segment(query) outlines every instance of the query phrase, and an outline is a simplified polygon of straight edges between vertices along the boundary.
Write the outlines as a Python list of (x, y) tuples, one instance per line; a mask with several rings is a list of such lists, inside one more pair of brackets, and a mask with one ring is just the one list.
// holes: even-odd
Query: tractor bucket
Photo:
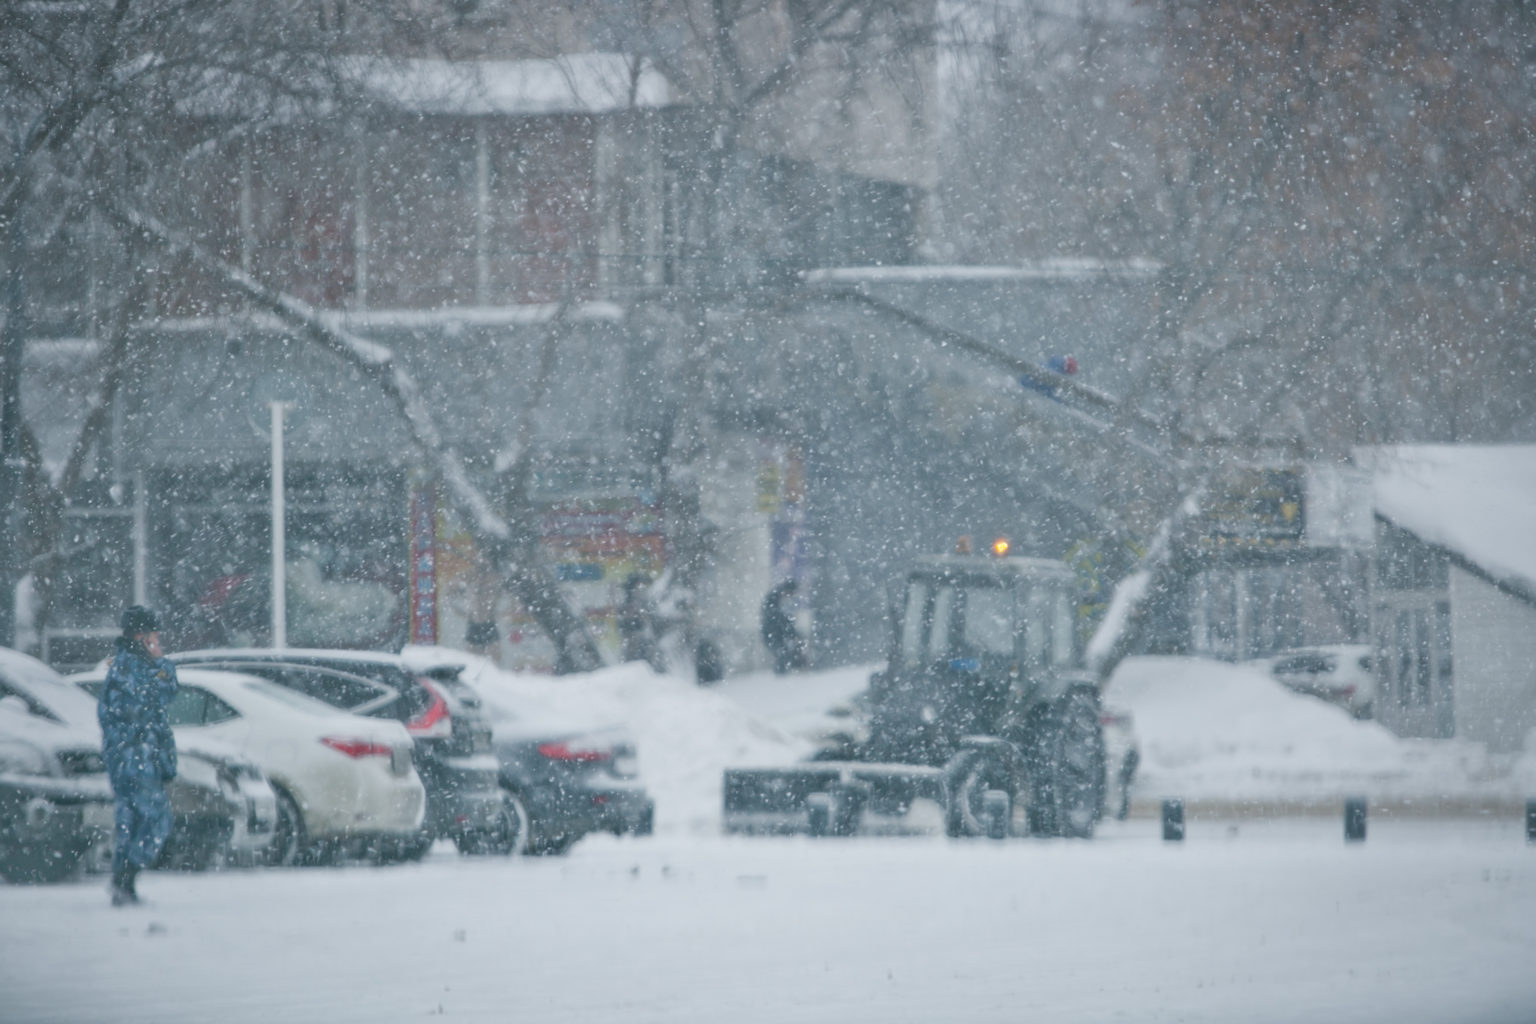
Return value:
[(724, 775), (723, 827), (730, 834), (899, 835), (939, 833), (943, 829), (946, 792), (942, 769), (908, 765), (850, 762), (816, 762), (789, 767), (728, 769)]

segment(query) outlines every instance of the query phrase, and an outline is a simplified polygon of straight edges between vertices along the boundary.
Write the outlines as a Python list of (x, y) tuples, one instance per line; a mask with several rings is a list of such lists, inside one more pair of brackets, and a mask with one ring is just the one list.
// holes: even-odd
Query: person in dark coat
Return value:
[(621, 639), (621, 656), (624, 661), (646, 661), (658, 672), (665, 671), (665, 663), (660, 650), (656, 607), (649, 595), (649, 581), (639, 573), (632, 573), (623, 582), (623, 600), (618, 610), (617, 622)]
[(139, 870), (156, 862), (172, 827), (172, 812), (165, 784), (177, 775), (177, 752), (166, 709), (179, 688), (174, 664), (162, 655), (157, 617), (151, 609), (136, 604), (124, 610), (121, 620), (122, 629), (98, 704), (98, 717), (102, 732), (102, 755), (116, 799), (111, 897), (114, 907), (140, 902), (134, 885)]
[(797, 583), (793, 580), (787, 580), (773, 587), (764, 599), (761, 609), (761, 633), (763, 641), (773, 659), (774, 671), (779, 674), (806, 668), (808, 663), (805, 642), (798, 630), (793, 619), (783, 607), (783, 601), (797, 591)]

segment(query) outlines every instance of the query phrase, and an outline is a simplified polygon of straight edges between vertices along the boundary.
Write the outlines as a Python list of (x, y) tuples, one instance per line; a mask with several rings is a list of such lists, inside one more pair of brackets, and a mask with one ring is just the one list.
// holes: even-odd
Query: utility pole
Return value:
[(22, 214), (19, 205), (6, 228), (6, 253), (7, 275), (5, 324), (0, 342), (0, 531), (0, 627), (0, 645), (14, 646), (16, 621), (15, 590), (26, 563), (20, 545), (25, 464), (21, 452), (22, 423), (20, 403), (20, 379), (26, 335), (25, 310), (25, 239)]
[(272, 574), (271, 597), (271, 648), (286, 648), (286, 516), (284, 444), (284, 415), (293, 402), (271, 401), (271, 466)]

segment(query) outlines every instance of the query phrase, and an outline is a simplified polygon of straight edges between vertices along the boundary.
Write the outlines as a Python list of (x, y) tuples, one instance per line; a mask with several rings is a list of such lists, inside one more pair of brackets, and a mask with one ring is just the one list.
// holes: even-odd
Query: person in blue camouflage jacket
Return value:
[(121, 622), (123, 635), (116, 640), (116, 648), (98, 704), (98, 718), (101, 726), (103, 758), (115, 796), (115, 839), (111, 892), (114, 907), (140, 902), (134, 885), (138, 871), (156, 862), (172, 826), (172, 811), (164, 784), (177, 776), (176, 746), (165, 709), (179, 688), (174, 663), (163, 657), (155, 612), (136, 604), (124, 610)]

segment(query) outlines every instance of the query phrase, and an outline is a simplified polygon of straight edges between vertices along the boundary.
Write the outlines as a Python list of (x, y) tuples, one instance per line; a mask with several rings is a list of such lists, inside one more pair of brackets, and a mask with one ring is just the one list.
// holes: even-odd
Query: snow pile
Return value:
[(1402, 739), (1375, 722), (1354, 720), (1343, 709), (1290, 691), (1257, 668), (1192, 658), (1137, 657), (1121, 664), (1106, 690), (1106, 702), (1131, 711), (1142, 754), (1141, 773), (1134, 791), (1141, 798), (1180, 796), (1189, 799), (1316, 802), (1359, 793), (1377, 798), (1514, 797), (1536, 780), (1536, 758), (1529, 754), (1513, 765), (1490, 757), (1481, 745), (1453, 740)]

